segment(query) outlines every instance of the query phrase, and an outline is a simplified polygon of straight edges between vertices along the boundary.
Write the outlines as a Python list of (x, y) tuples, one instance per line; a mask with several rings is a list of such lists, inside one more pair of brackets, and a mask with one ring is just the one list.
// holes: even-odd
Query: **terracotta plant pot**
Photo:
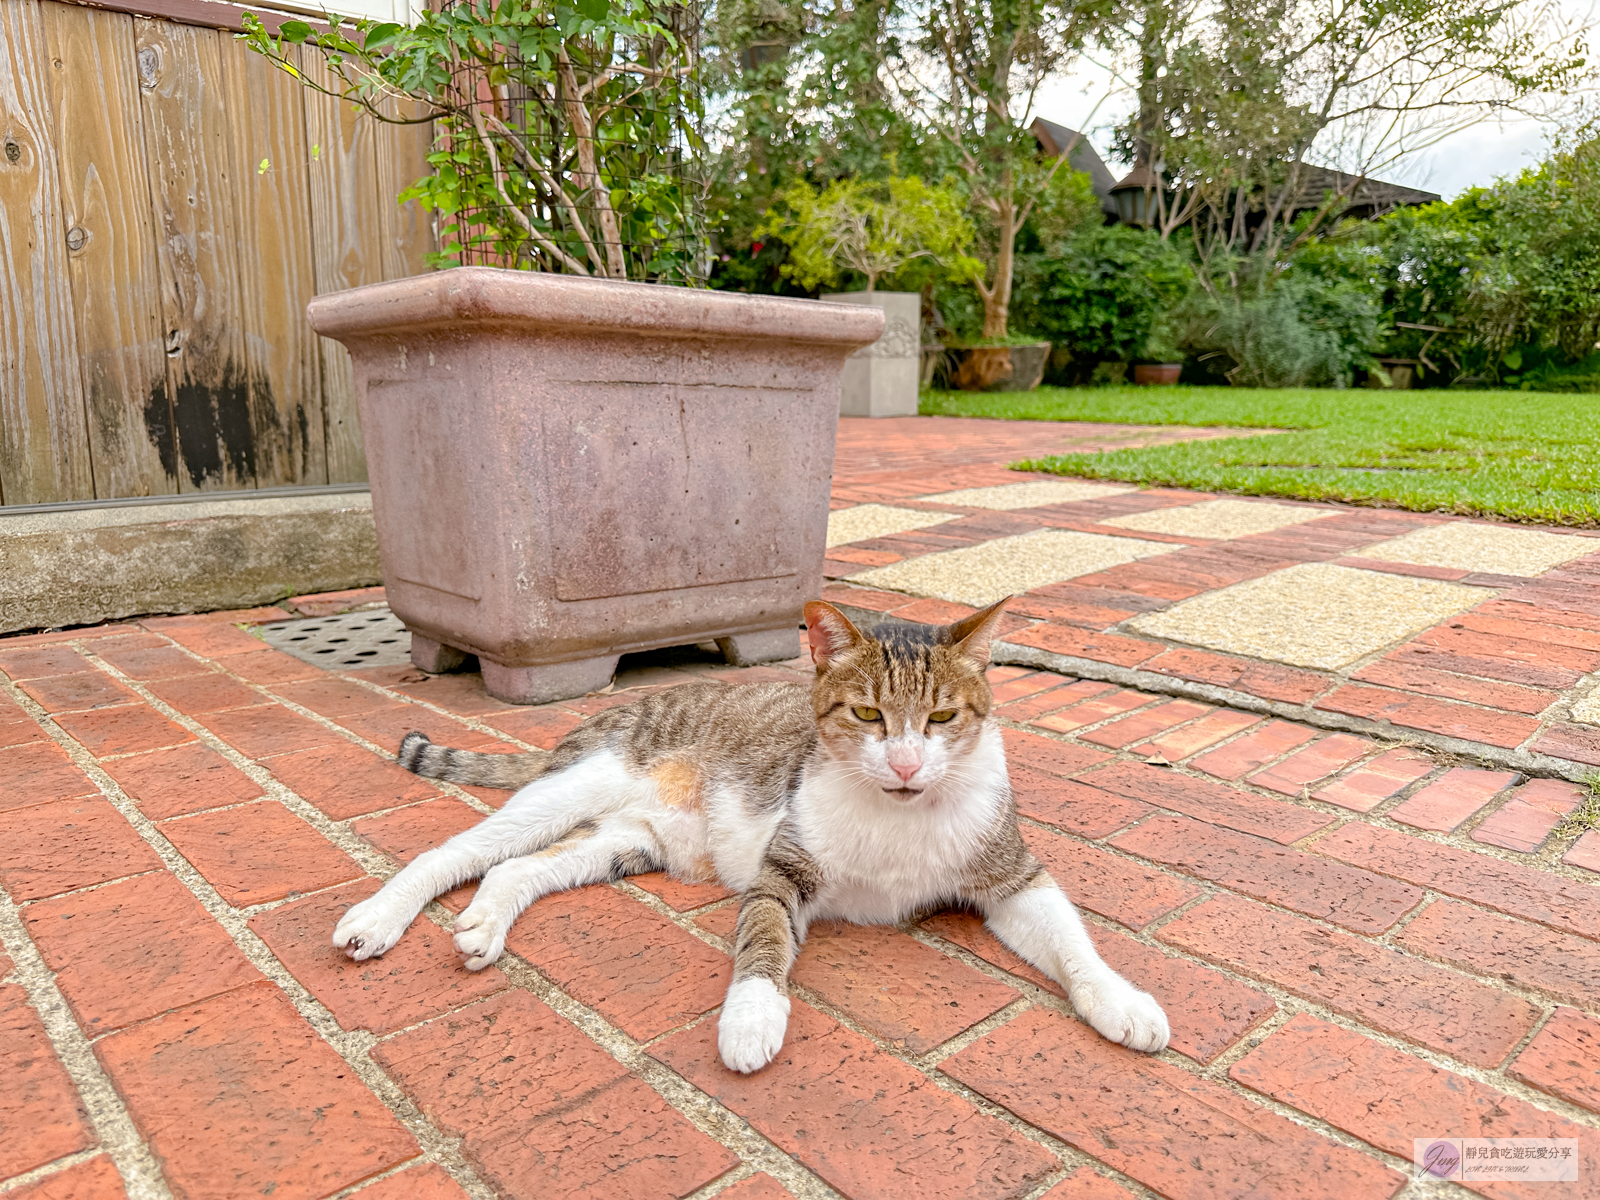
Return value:
[(542, 703), (605, 687), (621, 653), (716, 639), (731, 662), (792, 658), (801, 607), (820, 592), (842, 365), (848, 353), (879, 338), (884, 318), (878, 309), (469, 266), (315, 298), (306, 311), (316, 331), (351, 349), (387, 598), (413, 635), (413, 661), (424, 670), (445, 670), (476, 653), (490, 694), (512, 703)]
[(1051, 344), (1046, 342), (1010, 346), (990, 347), (957, 347), (950, 351), (953, 362), (950, 377), (952, 385), (960, 390), (979, 391), (1029, 391), (1039, 386), (1049, 359)]
[(1135, 365), (1133, 369), (1133, 381), (1135, 385), (1147, 386), (1154, 385), (1159, 386), (1174, 385), (1179, 382), (1183, 364), (1160, 364), (1158, 365)]

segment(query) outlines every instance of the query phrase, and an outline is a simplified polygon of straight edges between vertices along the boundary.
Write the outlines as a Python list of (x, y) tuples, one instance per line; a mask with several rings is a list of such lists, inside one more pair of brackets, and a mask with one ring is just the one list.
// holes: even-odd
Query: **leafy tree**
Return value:
[(708, 174), (713, 183), (707, 198), (707, 214), (722, 253), (712, 286), (779, 292), (798, 290), (781, 272), (788, 248), (758, 232), (781, 194), (798, 179), (819, 186), (841, 177), (883, 181), (902, 162), (912, 174), (923, 164), (916, 147), (921, 132), (888, 105), (880, 74), (888, 6), (873, 0), (845, 8), (802, 0), (718, 0), (708, 17), (702, 67), (710, 113)]
[(1374, 287), (1394, 317), (1395, 333), (1388, 345), (1389, 354), (1418, 359), (1422, 372), (1449, 381), (1547, 386), (1558, 377), (1594, 373), (1592, 364), (1577, 372), (1575, 366), (1595, 353), (1600, 336), (1600, 144), (1585, 127), (1556, 146), (1543, 164), (1489, 187), (1471, 189), (1452, 202), (1397, 212), (1370, 226), (1346, 225), (1330, 243), (1357, 241), (1375, 256)]
[(969, 278), (982, 267), (964, 253), (973, 238), (972, 226), (963, 213), (963, 199), (950, 187), (931, 187), (915, 176), (891, 178), (880, 186), (854, 179), (835, 180), (818, 192), (803, 180), (797, 180), (780, 196), (785, 211), (773, 211), (759, 233), (784, 240), (789, 245), (789, 257), (781, 271), (808, 290), (837, 285), (843, 270), (855, 271), (866, 278), (866, 292), (873, 292), (880, 278), (896, 276), (920, 260), (940, 267), (956, 278)]
[(1488, 190), (1475, 187), (1452, 202), (1400, 209), (1377, 222), (1342, 226), (1335, 241), (1355, 238), (1372, 249), (1378, 258), (1374, 290), (1391, 315), (1395, 328), (1385, 347), (1388, 356), (1416, 359), (1419, 382), (1444, 383), (1483, 372), (1490, 356), (1470, 321), (1475, 272), (1493, 240), (1493, 211), (1482, 203)]
[(883, 54), (883, 73), (899, 113), (928, 132), (921, 149), (931, 162), (947, 165), (962, 178), (977, 225), (976, 256), (984, 263), (984, 273), (973, 281), (984, 306), (982, 335), (989, 340), (1007, 337), (1018, 237), (1031, 222), (1048, 242), (1090, 216), (1067, 159), (1076, 146), (1065, 146), (1057, 159), (1043, 158), (1029, 127), (1039, 86), (1052, 74), (1070, 71), (1104, 37), (1114, 0), (901, 0)]
[(1142, 84), (1140, 111), (1122, 131), (1124, 146), (1143, 147), (1151, 169), (1143, 176), (1150, 221), (1165, 237), (1184, 226), (1192, 231), (1204, 286), (1231, 289), (1238, 298), (1271, 283), (1301, 247), (1326, 232), (1374, 174), (1393, 168), (1401, 158), (1493, 112), (1531, 103), (1543, 93), (1563, 91), (1587, 77), (1581, 35), (1547, 3), (1468, 0), (1221, 0), (1214, 10), (1172, 36), (1184, 40), (1158, 47), (1163, 61)]
[[(695, 37), (685, 8), (642, 0), (455, 0), (420, 14), (413, 28), (366, 19), (348, 25), (332, 16), (325, 32), (302, 21), (287, 21), (275, 37), (251, 13), (244, 16), (246, 43), (315, 90), (355, 103), (382, 121), (436, 122), (431, 174), (402, 193), (449, 217), (437, 266), (484, 256), (506, 265), (617, 279), (691, 281), (705, 273), (693, 189), (685, 186), (686, 153), (698, 143)], [(325, 71), (307, 61), (318, 54)]]

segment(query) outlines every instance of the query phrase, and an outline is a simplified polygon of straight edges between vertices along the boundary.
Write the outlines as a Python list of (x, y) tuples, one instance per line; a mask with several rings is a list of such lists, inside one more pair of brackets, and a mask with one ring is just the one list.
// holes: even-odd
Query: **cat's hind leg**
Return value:
[(641, 822), (613, 817), (596, 827), (585, 826), (538, 852), (501, 862), (489, 870), (468, 908), (455, 920), (454, 943), (468, 970), (480, 970), (494, 963), (503, 951), (506, 935), (518, 915), (537, 899), (552, 892), (658, 869), (660, 854), (651, 831)]
[(1127, 981), (1102, 960), (1071, 901), (1041, 867), (1026, 887), (1004, 898), (979, 900), (989, 925), (1002, 942), (1066, 988), (1074, 1008), (1102, 1036), (1136, 1050), (1154, 1052), (1164, 1049), (1169, 1039), (1168, 1022), (1159, 1002)]
[(599, 751), (554, 774), (543, 776), (516, 793), (503, 808), (433, 850), (426, 851), (392, 877), (376, 895), (350, 908), (338, 922), (332, 936), (333, 945), (358, 962), (390, 950), (429, 901), (464, 882), (481, 876), (497, 864), (541, 849), (586, 824), (594, 825), (608, 813), (625, 804), (641, 786), (612, 751)]

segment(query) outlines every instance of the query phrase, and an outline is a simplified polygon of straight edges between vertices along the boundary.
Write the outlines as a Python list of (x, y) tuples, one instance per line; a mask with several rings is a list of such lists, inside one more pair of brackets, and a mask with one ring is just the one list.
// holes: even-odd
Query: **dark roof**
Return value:
[(1301, 197), (1302, 206), (1309, 208), (1318, 205), (1327, 191), (1345, 191), (1355, 184), (1349, 198), (1348, 215), (1354, 215), (1353, 210), (1365, 210), (1368, 216), (1405, 206), (1418, 206), (1440, 201), (1440, 194), (1374, 179), (1365, 179), (1355, 182), (1356, 178), (1350, 174), (1325, 168), (1311, 167)]
[(1053, 122), (1038, 118), (1029, 127), (1045, 153), (1052, 157), (1058, 157), (1066, 146), (1074, 145), (1068, 157), (1068, 163), (1072, 168), (1089, 175), (1095, 194), (1100, 198), (1102, 210), (1115, 216), (1115, 203), (1108, 197), (1117, 180), (1085, 135)]
[[(1351, 174), (1326, 168), (1308, 166), (1304, 184), (1293, 207), (1296, 212), (1318, 208), (1329, 191), (1348, 193), (1348, 203), (1342, 215), (1369, 218), (1406, 206), (1418, 206), (1442, 200), (1439, 194), (1374, 179), (1362, 179)], [(1141, 189), (1149, 185), (1149, 169), (1137, 166), (1114, 186), (1112, 190)]]

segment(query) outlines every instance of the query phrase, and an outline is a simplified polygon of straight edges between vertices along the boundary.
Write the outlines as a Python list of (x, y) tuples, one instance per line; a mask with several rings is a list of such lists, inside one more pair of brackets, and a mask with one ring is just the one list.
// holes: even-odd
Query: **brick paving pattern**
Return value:
[[(970, 609), (849, 581), (898, 564), (924, 564), (895, 578), (927, 579), (940, 565), (932, 556), (1051, 529), (1115, 537), (1134, 547), (1160, 540), (1171, 550), (1031, 588), (1008, 605), (1010, 621), (996, 659), (1259, 711), (1317, 726), (1476, 754), (1503, 766), (1578, 779), (1600, 767), (1600, 536), (1586, 530), (1541, 531), (1432, 514), (1285, 501), (1229, 501), (1232, 506), (1258, 504), (1282, 522), (1284, 509), (1317, 517), (1235, 537), (1162, 534), (1159, 522), (1127, 519), (1194, 507), (1197, 523), (1218, 496), (1174, 489), (1125, 490), (1115, 495), (1006, 511), (961, 506), (927, 498), (959, 481), (970, 486), (1049, 477), (1006, 472), (1001, 461), (948, 465), (951, 443), (974, 444), (973, 453), (1037, 454), (989, 427), (1035, 424), (903, 418), (866, 431), (843, 432), (834, 493), (835, 513), (866, 503), (962, 514), (935, 526), (829, 548), (830, 599), (865, 615), (888, 613), (917, 620), (931, 603), (950, 620)], [(1417, 623), (1402, 595), (1351, 620), (1356, 644), (1327, 653), (1336, 669), (1292, 665), (1304, 648), (1285, 649), (1278, 661), (1193, 645), (1137, 629), (1228, 628), (1228, 612), (1247, 609), (1257, 591), (1274, 597), (1266, 616), (1300, 635), (1306, 628), (1280, 600), (1304, 585), (1307, 605), (1323, 599), (1313, 587), (1330, 566), (1357, 583), (1394, 575), (1456, 586), (1458, 614)], [(1092, 710), (1069, 712), (1065, 693), (1048, 728), (1063, 730)], [(1411, 534), (1449, 552), (1421, 553), (1405, 548)], [(1181, 618), (1186, 601), (1203, 603), (1206, 620)], [(938, 465), (919, 471), (905, 467), (921, 452)], [(972, 434), (957, 438), (953, 425), (974, 426)], [(1439, 567), (1441, 557), (1464, 565)]]
[[(1117, 679), (1010, 664), (992, 670), (1026, 840), (1076, 899), (1106, 960), (1163, 1000), (1173, 1027), (1170, 1049), (1148, 1057), (1106, 1043), (1073, 1016), (1060, 988), (999, 944), (970, 913), (942, 912), (897, 929), (818, 925), (797, 960), (789, 1038), (774, 1064), (750, 1078), (723, 1069), (714, 1046), (737, 900), (724, 889), (646, 876), (549, 897), (522, 916), (497, 966), (473, 975), (459, 967), (447, 930), (472, 885), (440, 899), (385, 958), (350, 964), (327, 943), (335, 915), (412, 857), (504, 802), (506, 794), (415, 779), (392, 763), (399, 733), (418, 727), (439, 743), (496, 749), (549, 748), (586, 714), (685, 679), (806, 678), (803, 661), (737, 671), (693, 653), (655, 656), (604, 694), (527, 710), (494, 702), (474, 674), (428, 677), (405, 667), (329, 673), (265, 646), (250, 625), (377, 601), (382, 591), (297, 599), (285, 606), (0, 639), (0, 1077), (0, 1197), (594, 1197), (1000, 1197), (1022, 1200), (1443, 1195), (1408, 1183), (1413, 1136), (1572, 1137), (1580, 1148), (1579, 1184), (1477, 1186), (1487, 1196), (1600, 1197), (1600, 832), (1561, 840), (1552, 831), (1585, 794), (1562, 773), (1482, 755), (1540, 744), (1545, 763), (1582, 766), (1587, 726), (1561, 715), (1600, 641), (1582, 559), (1521, 581), (1445, 628), (1412, 640), (1411, 686), (1373, 683), (1116, 634), (1117, 622), (1288, 558), (1286, 546), (1338, 522), (1337, 555), (1441, 518), (1332, 508), (1333, 517), (1173, 553), (1021, 598), (1008, 637), (1086, 663), (1139, 663), (1147, 674)], [(1005, 460), (1040, 448), (1016, 424), (846, 421), (838, 475), (840, 506), (1011, 482)], [(1470, 730), (1530, 729), (1514, 747), (1484, 737), (1479, 757), (1423, 743), (1394, 718), (1449, 709)], [(1391, 723), (1346, 730), (1283, 715), (1344, 691), (1385, 696)], [(942, 621), (962, 607), (841, 585), (855, 607)], [(1136, 686), (1150, 678), (1215, 681), (1257, 708)], [(1095, 504), (1146, 511), (1191, 495), (1133, 491)], [(1142, 431), (1048, 427), (1053, 438), (1138, 441)], [(1487, 704), (1527, 693), (1553, 697), (1533, 713)], [(997, 532), (1036, 510), (962, 517)], [(1428, 691), (1432, 671), (1463, 694)]]

